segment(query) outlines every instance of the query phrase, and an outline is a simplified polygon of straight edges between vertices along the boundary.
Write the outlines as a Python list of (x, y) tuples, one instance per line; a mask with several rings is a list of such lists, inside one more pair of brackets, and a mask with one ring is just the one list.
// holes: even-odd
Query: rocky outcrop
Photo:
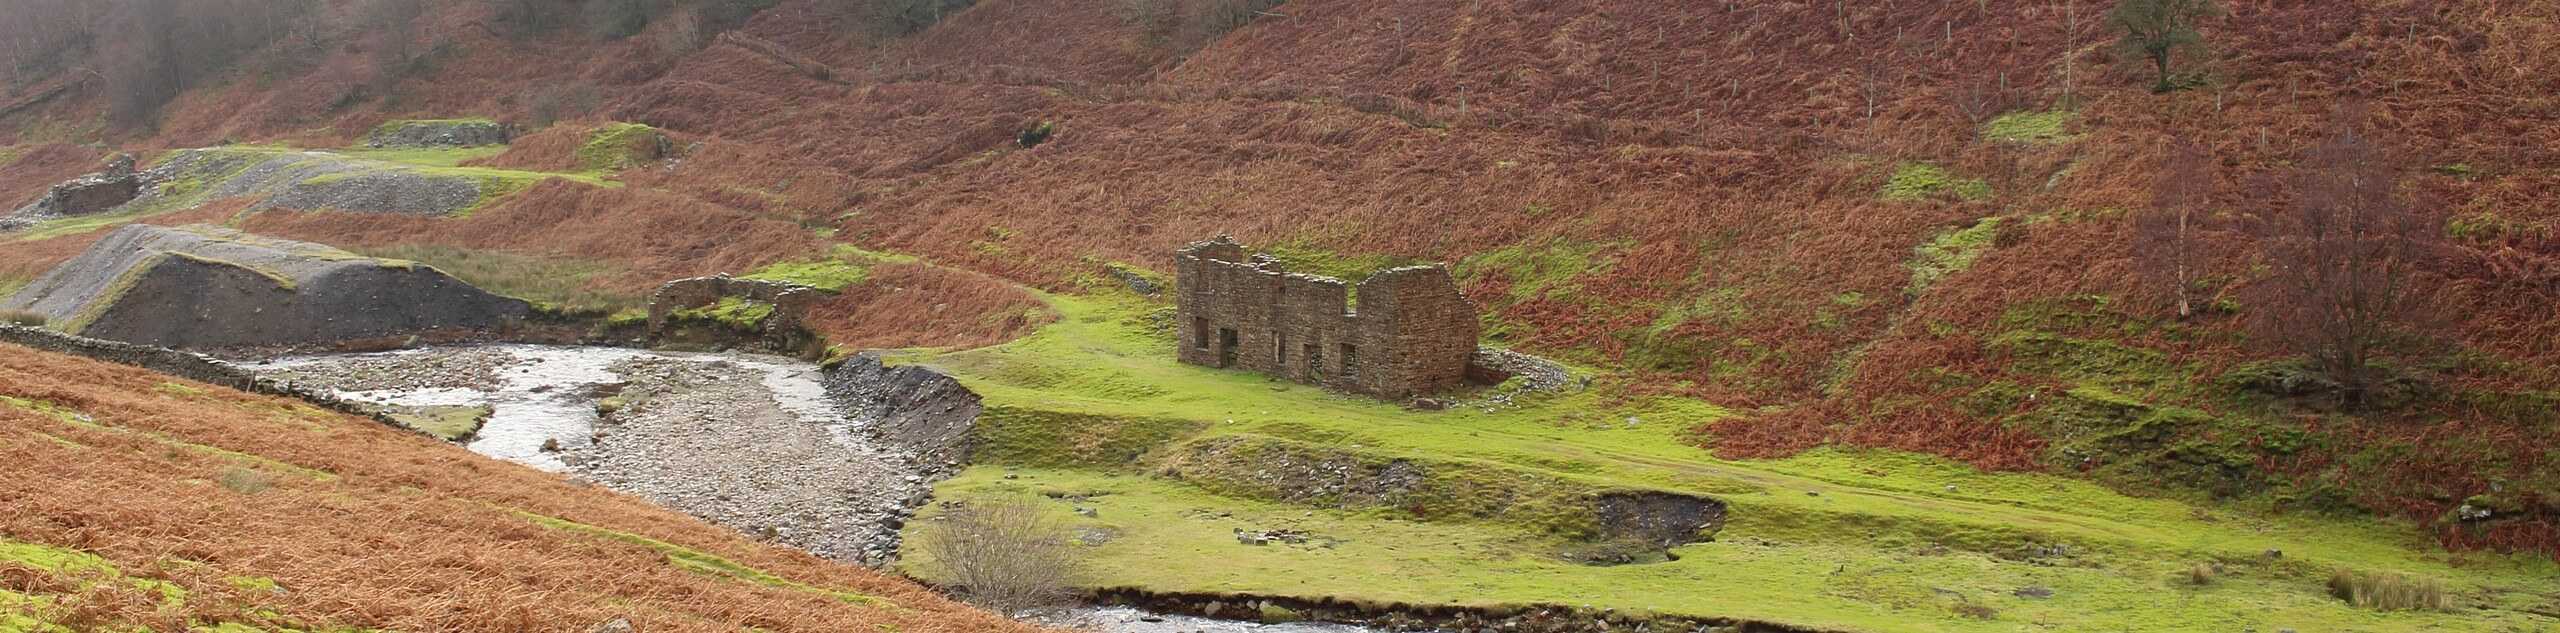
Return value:
[(404, 120), (388, 122), (373, 129), (365, 138), (364, 145), (370, 148), (416, 148), (467, 147), (508, 144), (512, 139), (515, 131), (509, 126), (490, 120), (463, 119), (459, 120)]
[(167, 227), (128, 225), (97, 241), (89, 250), (50, 271), (13, 296), (0, 301), (0, 309), (24, 310), (44, 315), (56, 329), (89, 337), (172, 347), (211, 348), (318, 343), (450, 329), (486, 330), (521, 320), (532, 312), (525, 302), (484, 292), (433, 268), (406, 262), (362, 257), (322, 245), (267, 238), (211, 226)]

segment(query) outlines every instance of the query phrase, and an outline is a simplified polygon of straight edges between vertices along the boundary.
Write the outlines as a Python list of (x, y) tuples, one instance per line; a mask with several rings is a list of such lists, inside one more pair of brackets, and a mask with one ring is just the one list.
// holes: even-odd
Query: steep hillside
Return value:
[(0, 343), (0, 457), (12, 465), (0, 488), (0, 629), (37, 631), (152, 630), (240, 630), (581, 631), (620, 617), (647, 631), (1034, 631), (946, 600), (911, 583), (771, 546), (660, 508), (365, 420), (318, 410), (297, 401), (247, 394), (118, 366)]
[[(1007, 282), (1069, 291), (1109, 261), (1162, 271), (1173, 247), (1220, 232), (1281, 248), (1312, 270), (1349, 271), (1405, 261), (1454, 261), (1497, 342), (1607, 368), (1613, 390), (1704, 399), (1740, 411), (1692, 439), (1730, 457), (1774, 457), (1834, 442), (1945, 455), (1985, 468), (2080, 473), (2121, 489), (2288, 511), (2372, 511), (2412, 521), (2456, 546), (2560, 552), (2560, 469), (2547, 448), (2560, 423), (2560, 252), (2553, 94), (2560, 78), (2560, 8), (2514, 2), (2232, 2), (2177, 92), (2154, 94), (2099, 19), (2108, 2), (1772, 3), (1300, 0), (1289, 3), (990, 0), (899, 23), (826, 1), (677, 3), (625, 37), (576, 15), (517, 15), (504, 2), (431, 2), (396, 30), (366, 27), (366, 2), (322, 3), (316, 27), (288, 35), (169, 101), (149, 127), (105, 124), (114, 85), (59, 68), (12, 70), (0, 134), (15, 158), (0, 192), (23, 198), (98, 152), (64, 145), (99, 142), (147, 151), (246, 139), (335, 148), (387, 119), (486, 116), (554, 130), (639, 121), (687, 138), (681, 158), (615, 173), (612, 187), (548, 181), (459, 220), (266, 211), (235, 219), (244, 229), (354, 248), (440, 247), (464, 262), (514, 257), (582, 271), (574, 291), (629, 297), (668, 277), (837, 260), (837, 245), (922, 258), (937, 283), (873, 274), (863, 297), (896, 297), (846, 325), (844, 345), (980, 346), (1022, 334), (1047, 317)], [(2350, 101), (2371, 104), (2360, 123), (2392, 147), (2403, 191), (2446, 216), (2457, 253), (2432, 271), (2446, 327), (2392, 360), (2417, 389), (2390, 408), (2352, 413), (2247, 386), (2286, 356), (2243, 326), (2246, 290), (2265, 274), (2240, 224), (2293, 200), (2288, 171)], [(2172, 135), (2206, 144), (2214, 161), (2215, 312), (2180, 321), (2136, 281), (2130, 211), (2144, 206)], [(537, 131), (498, 164), (563, 166), (559, 151), (590, 134)], [(0, 254), (0, 275), (27, 274), (78, 246), (46, 243)], [(113, 58), (115, 39), (66, 52)]]

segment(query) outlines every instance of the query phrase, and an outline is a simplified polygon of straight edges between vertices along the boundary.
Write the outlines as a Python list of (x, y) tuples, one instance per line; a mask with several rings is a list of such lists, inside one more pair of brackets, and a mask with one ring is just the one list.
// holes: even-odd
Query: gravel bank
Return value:
[(494, 412), (468, 447), (477, 452), (571, 475), (745, 532), (830, 558), (875, 565), (891, 560), (897, 548), (897, 529), (929, 495), (929, 477), (912, 454), (874, 439), (871, 419), (853, 419), (821, 383), (821, 372), (815, 365), (776, 357), (666, 353), (608, 348), (503, 345), (289, 358), (249, 366), (269, 376), (330, 387), (351, 400), (401, 406), (489, 405)]

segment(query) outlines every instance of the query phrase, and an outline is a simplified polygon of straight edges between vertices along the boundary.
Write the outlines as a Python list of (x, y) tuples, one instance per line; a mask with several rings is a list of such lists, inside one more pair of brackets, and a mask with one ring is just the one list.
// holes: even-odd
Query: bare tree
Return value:
[(2156, 65), (2157, 81), (2153, 91), (2165, 93), (2175, 88), (2171, 78), (2174, 53), (2203, 46), (2203, 38), (2198, 28), (2199, 22), (2222, 14), (2222, 8), (2213, 0), (2120, 0), (2107, 16), (2109, 24), (2125, 31), (2122, 42), (2127, 49), (2141, 54)]
[[(2427, 284), (2420, 279), (2430, 262), (2442, 254), (2442, 224), (2432, 212), (2409, 204), (2397, 188), (2397, 173), (2386, 153), (2352, 123), (2343, 123), (2333, 135), (2310, 152), (2297, 171), (2297, 200), (2262, 217), (2253, 230), (2270, 277), (2259, 283), (2252, 308), (2259, 337), (2304, 355), (2340, 385), (2343, 406), (2361, 407), (2377, 380), (2373, 362), (2396, 341), (2433, 322)], [(2347, 108), (2340, 121), (2356, 121), (2359, 109)]]
[(1081, 560), (1062, 525), (1045, 512), (1040, 501), (1028, 495), (973, 499), (949, 509), (924, 535), (924, 550), (941, 569), (948, 583), (971, 603), (1003, 614), (1059, 604), (1072, 596), (1072, 584), (1081, 572)]
[(2153, 184), (2151, 204), (2133, 214), (2136, 266), (2146, 281), (2172, 299), (2179, 319), (2193, 317), (2198, 275), (2210, 261), (2201, 225), (2209, 211), (2215, 180), (2213, 159), (2201, 145), (2183, 139), (2171, 142), (2171, 154)]

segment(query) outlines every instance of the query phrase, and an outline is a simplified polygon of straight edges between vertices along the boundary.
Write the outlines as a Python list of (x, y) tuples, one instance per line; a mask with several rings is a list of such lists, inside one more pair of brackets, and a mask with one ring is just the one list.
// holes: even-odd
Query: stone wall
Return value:
[(81, 337), (43, 328), (0, 324), (0, 343), (14, 344), (42, 351), (78, 356), (105, 362), (130, 366), (184, 379), (246, 392), (295, 398), (327, 410), (373, 420), (384, 425), (414, 433), (418, 432), (383, 414), (379, 408), (339, 398), (329, 390), (261, 377), (250, 371), (205, 355), (160, 347)]
[(1189, 364), (1263, 372), (1304, 383), (1398, 399), (1456, 388), (1464, 379), (1480, 333), (1475, 307), (1462, 296), (1445, 266), (1419, 266), (1380, 271), (1354, 287), (1336, 278), (1290, 273), (1269, 257), (1247, 258), (1244, 247), (1224, 237), (1183, 248), (1175, 257), (1180, 360)]

